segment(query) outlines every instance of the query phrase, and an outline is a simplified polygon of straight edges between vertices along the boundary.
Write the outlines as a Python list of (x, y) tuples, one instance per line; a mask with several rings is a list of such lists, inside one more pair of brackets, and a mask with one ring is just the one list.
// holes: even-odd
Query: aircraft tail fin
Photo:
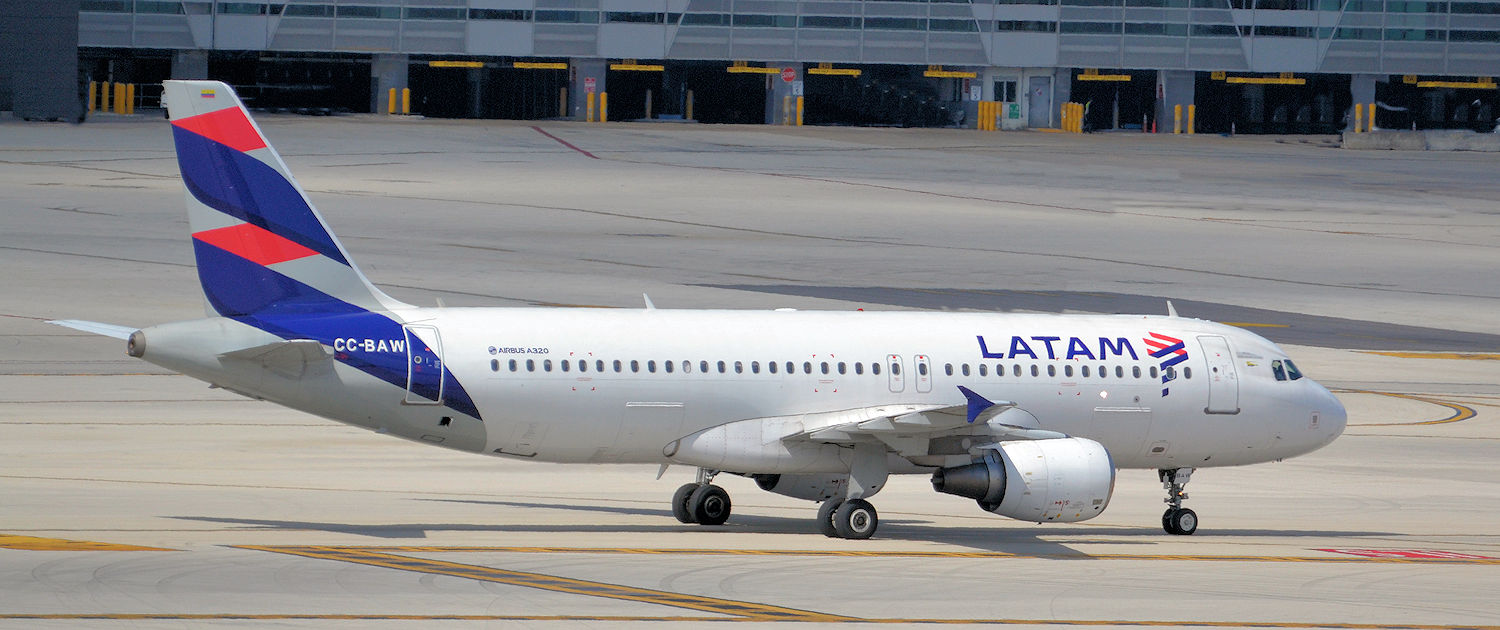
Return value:
[(187, 206), (200, 282), (211, 309), (223, 317), (243, 317), (387, 310), (405, 306), (376, 289), (360, 272), (230, 87), (218, 81), (165, 81), (164, 89), (181, 175), (187, 189)]

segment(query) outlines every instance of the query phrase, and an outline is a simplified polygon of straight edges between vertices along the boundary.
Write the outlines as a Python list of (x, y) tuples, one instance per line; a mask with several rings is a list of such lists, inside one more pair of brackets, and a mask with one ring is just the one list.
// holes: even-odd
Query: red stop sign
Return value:
[(781, 69), (781, 79), (785, 82), (789, 83), (795, 81), (796, 77), (796, 69), (789, 67)]

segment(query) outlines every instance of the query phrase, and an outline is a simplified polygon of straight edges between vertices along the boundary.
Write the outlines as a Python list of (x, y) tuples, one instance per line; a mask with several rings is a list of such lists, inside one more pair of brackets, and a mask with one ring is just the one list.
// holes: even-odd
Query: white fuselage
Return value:
[[(145, 358), (232, 389), (349, 423), (459, 449), (559, 462), (668, 463), (664, 448), (679, 438), (729, 422), (894, 404), (963, 405), (959, 385), (1030, 412), (1042, 429), (1095, 439), (1107, 447), (1117, 468), (1166, 468), (1238, 465), (1275, 460), (1315, 450), (1340, 435), (1345, 412), (1327, 390), (1310, 379), (1276, 380), (1269, 364), (1286, 356), (1276, 345), (1247, 331), (1210, 322), (1177, 317), (969, 313), (440, 308), (396, 311), (394, 315), (408, 325), (436, 329), (443, 362), (477, 405), (483, 423), (439, 404), (409, 404), (402, 390), (341, 363), (292, 378), (189, 358), (203, 353), (158, 352)], [(239, 348), (267, 334), (226, 320), (199, 320), (218, 323), (202, 337), (225, 348)], [(1147, 339), (1152, 332), (1182, 341), (1182, 358), (1166, 383)], [(148, 333), (153, 348), (173, 345), (159, 333)]]

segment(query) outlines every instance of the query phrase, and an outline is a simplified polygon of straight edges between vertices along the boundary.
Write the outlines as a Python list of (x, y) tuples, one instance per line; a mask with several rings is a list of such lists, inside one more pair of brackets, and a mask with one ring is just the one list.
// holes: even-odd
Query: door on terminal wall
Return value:
[(1045, 128), (1051, 126), (1052, 93), (1052, 77), (1040, 76), (1029, 77), (1028, 83), (1027, 98), (1029, 112), (1028, 117), (1028, 126), (1034, 128)]

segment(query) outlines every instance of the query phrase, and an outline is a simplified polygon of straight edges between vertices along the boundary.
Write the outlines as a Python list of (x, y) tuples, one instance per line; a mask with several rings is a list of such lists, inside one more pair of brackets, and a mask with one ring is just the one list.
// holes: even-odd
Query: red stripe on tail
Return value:
[(317, 252), (252, 224), (246, 223), (238, 225), (195, 233), (193, 238), (261, 265), (266, 266), (315, 255)]
[(246, 116), (241, 108), (233, 107), (173, 121), (173, 125), (242, 152), (246, 152), (266, 147), (266, 143)]

